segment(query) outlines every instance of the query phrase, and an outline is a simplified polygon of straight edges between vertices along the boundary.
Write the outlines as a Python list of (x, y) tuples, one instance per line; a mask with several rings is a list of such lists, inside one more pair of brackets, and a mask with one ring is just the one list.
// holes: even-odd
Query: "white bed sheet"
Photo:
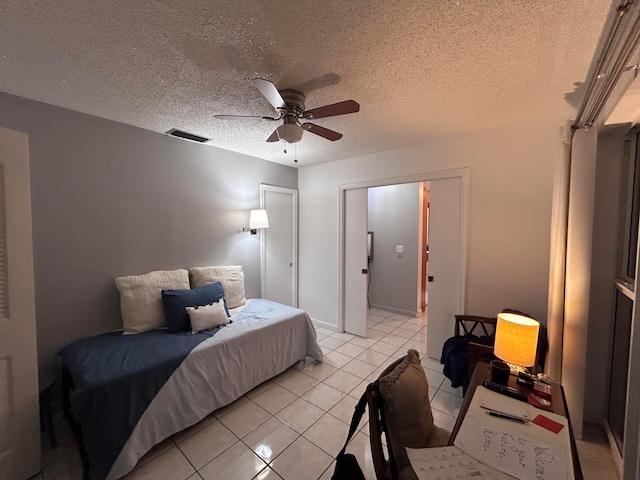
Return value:
[(254, 299), (231, 312), (233, 321), (214, 336), (198, 345), (185, 359), (158, 393), (142, 416), (110, 471), (107, 480), (120, 478), (133, 469), (140, 458), (152, 447), (172, 435), (198, 422), (215, 410), (229, 404), (261, 383), (277, 375), (307, 356), (322, 361), (322, 351), (318, 344), (314, 327), (308, 315), (302, 310), (261, 299)]

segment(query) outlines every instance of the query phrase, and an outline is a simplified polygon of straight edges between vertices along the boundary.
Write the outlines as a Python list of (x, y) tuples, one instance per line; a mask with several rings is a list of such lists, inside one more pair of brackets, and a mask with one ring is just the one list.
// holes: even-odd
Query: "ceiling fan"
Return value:
[(267, 138), (266, 142), (273, 142), (282, 141), (288, 143), (296, 143), (300, 141), (305, 130), (332, 141), (338, 140), (344, 136), (340, 133), (309, 122), (301, 123), (301, 120), (310, 120), (358, 112), (360, 105), (352, 99), (324, 106), (309, 110), (305, 110), (305, 95), (300, 91), (289, 89), (279, 91), (273, 83), (264, 79), (256, 78), (251, 81), (275, 109), (279, 116), (275, 118), (266, 116), (220, 115), (214, 115), (219, 119), (258, 119), (274, 121), (284, 120), (282, 124)]

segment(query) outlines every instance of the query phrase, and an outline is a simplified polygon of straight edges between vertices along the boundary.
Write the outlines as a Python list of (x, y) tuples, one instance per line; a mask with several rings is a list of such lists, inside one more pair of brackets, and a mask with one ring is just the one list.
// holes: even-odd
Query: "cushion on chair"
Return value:
[(417, 351), (410, 349), (404, 359), (389, 373), (379, 378), (379, 389), (383, 400), (386, 423), (389, 434), (392, 451), (396, 462), (396, 466), (401, 478), (416, 478), (414, 472), (406, 467), (410, 464), (404, 447), (419, 448), (447, 446), (450, 433), (434, 425), (429, 399), (429, 389), (428, 382)]

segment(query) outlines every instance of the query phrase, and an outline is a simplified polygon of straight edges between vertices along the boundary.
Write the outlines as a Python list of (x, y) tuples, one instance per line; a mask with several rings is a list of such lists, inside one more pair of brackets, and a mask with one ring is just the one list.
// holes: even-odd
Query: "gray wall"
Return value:
[[(368, 188), (368, 230), (374, 232), (374, 258), (370, 265), (371, 279), (369, 287), (369, 302), (371, 307), (409, 315), (416, 315), (418, 302), (417, 295), (418, 290), (419, 250), (420, 183), (412, 183), (379, 187)], [(403, 245), (402, 259), (398, 258), (395, 245)]]
[(259, 242), (240, 230), (248, 225), (249, 209), (259, 207), (259, 187), (261, 183), (297, 188), (297, 170), (253, 157), (194, 143), (65, 109), (0, 93), (0, 126), (25, 132), (29, 134), (38, 346), (40, 368), (55, 369), (55, 351), (75, 339), (121, 327), (118, 293), (114, 283), (115, 276), (145, 273), (154, 270), (184, 268), (202, 265), (244, 264), (247, 296), (260, 296)]

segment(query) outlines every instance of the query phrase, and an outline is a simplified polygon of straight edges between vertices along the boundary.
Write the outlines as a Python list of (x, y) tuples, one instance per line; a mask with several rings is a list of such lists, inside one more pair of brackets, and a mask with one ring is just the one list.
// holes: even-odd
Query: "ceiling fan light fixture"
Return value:
[(276, 131), (279, 140), (288, 143), (295, 143), (299, 142), (302, 138), (303, 130), (301, 126), (297, 124), (291, 123), (285, 123), (277, 128)]

